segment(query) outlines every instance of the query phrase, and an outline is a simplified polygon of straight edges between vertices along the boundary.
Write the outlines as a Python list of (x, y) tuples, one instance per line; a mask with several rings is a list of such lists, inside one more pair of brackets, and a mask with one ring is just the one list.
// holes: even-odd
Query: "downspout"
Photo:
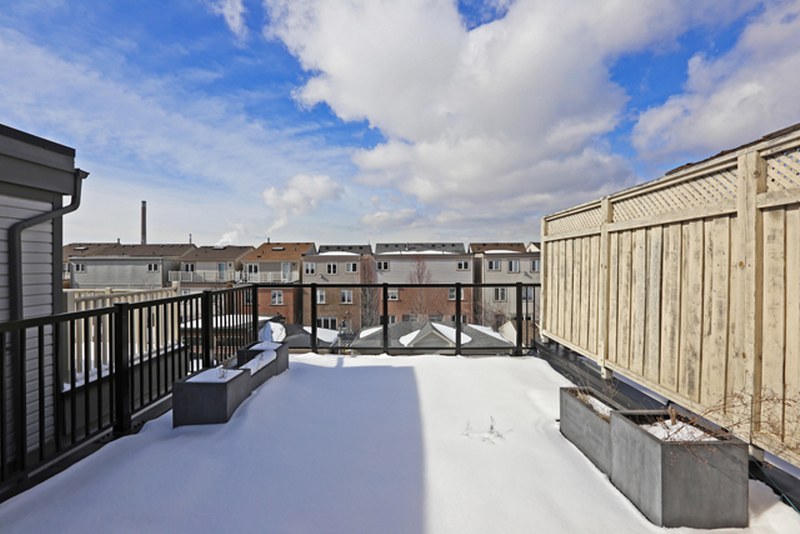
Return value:
[(28, 228), (51, 220), (78, 209), (80, 204), (82, 180), (90, 174), (80, 169), (74, 169), (74, 187), (71, 201), (68, 205), (18, 222), (12, 225), (8, 230), (9, 255), (10, 309), (9, 321), (23, 320), (23, 299), (22, 246), (22, 232)]

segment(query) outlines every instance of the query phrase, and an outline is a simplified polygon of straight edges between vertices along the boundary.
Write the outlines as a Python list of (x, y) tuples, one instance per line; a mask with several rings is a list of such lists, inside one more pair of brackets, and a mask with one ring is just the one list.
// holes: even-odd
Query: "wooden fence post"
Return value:
[(609, 333), (608, 328), (610, 285), (609, 259), (610, 255), (610, 244), (608, 224), (613, 222), (613, 213), (610, 200), (606, 195), (601, 201), (600, 209), (601, 213), (599, 256), (600, 268), (598, 282), (599, 286), (598, 309), (599, 316), (597, 329), (598, 343), (598, 363), (601, 369), (601, 375), (605, 378), (610, 376), (610, 370), (606, 369), (605, 364), (608, 354), (608, 343)]

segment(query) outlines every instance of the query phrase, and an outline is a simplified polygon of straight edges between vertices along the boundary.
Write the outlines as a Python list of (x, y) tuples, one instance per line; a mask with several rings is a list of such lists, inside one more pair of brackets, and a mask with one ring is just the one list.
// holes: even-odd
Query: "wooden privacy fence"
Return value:
[(660, 179), (543, 218), (543, 270), (542, 335), (564, 345), (723, 426), (740, 437), (796, 465), (800, 465), (800, 124), (716, 157), (677, 170)]

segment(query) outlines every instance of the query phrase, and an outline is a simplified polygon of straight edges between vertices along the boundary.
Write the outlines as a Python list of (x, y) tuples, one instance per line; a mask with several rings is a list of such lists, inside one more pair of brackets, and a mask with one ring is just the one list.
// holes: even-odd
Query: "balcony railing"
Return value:
[(289, 273), (275, 272), (269, 272), (247, 273), (245, 275), (245, 281), (248, 283), (290, 283), (294, 281), (299, 281), (299, 271), (293, 271)]
[(139, 302), (119, 302), (112, 306), (0, 324), (0, 397), (3, 401), (3, 415), (0, 419), (0, 500), (20, 482), (83, 444), (109, 434), (125, 434), (138, 421), (142, 421), (156, 404), (170, 396), (175, 381), (228, 359), (239, 349), (257, 340), (258, 317), (253, 315), (258, 296), (253, 285)]
[(205, 270), (197, 271), (169, 271), (169, 282), (194, 283), (220, 283), (240, 281), (242, 275), (241, 271), (227, 271)]

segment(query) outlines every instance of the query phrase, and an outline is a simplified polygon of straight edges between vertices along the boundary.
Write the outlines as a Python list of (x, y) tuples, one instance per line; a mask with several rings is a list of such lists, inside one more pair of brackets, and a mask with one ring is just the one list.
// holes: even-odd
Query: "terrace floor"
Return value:
[[(662, 529), (652, 526), (558, 430), (558, 388), (569, 383), (540, 359), (499, 357), (473, 358), (431, 356), (403, 357), (343, 357), (308, 354), (292, 357), (290, 371), (270, 380), (245, 401), (227, 424), (173, 428), (171, 412), (146, 424), (139, 434), (121, 438), (38, 486), (0, 505), (0, 530), (5, 533), (59, 532), (112, 532), (441, 533), (600, 533), (699, 532), (691, 529)], [(728, 532), (779, 533), (800, 532), (800, 516), (783, 504), (764, 484), (750, 481), (750, 528)]]

